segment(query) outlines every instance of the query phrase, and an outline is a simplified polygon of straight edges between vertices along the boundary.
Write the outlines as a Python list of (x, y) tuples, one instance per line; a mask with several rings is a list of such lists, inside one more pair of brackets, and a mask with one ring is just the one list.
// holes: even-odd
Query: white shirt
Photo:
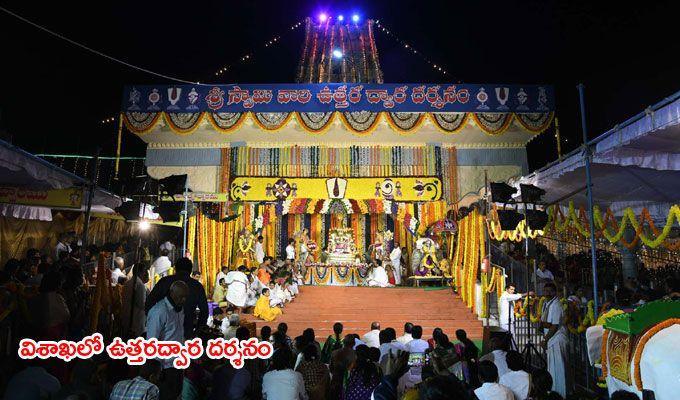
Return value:
[[(543, 307), (541, 320), (548, 323), (559, 326), (559, 330), (551, 338), (548, 344), (550, 344), (555, 339), (562, 334), (566, 335), (566, 331), (565, 327), (563, 323), (563, 309), (560, 301), (556, 296), (550, 300), (545, 302)], [(548, 333), (549, 329), (544, 329), (544, 334)]]
[(215, 284), (219, 284), (220, 280), (221, 279), (225, 279), (225, 284), (226, 282), (227, 274), (226, 274), (220, 270), (217, 275), (216, 278)]
[(262, 383), (262, 392), (264, 400), (292, 400), (301, 399), (306, 400), (308, 397), (305, 388), (302, 374), (291, 369), (284, 370), (276, 370), (268, 372), (264, 375)]
[(393, 267), (396, 269), (400, 268), (400, 264), (402, 252), (400, 248), (396, 247), (391, 251), (390, 255), (390, 259)]
[(489, 383), (487, 382), (482, 384), (482, 386), (474, 390), (475, 395), (477, 396), (479, 400), (514, 400), (514, 396), (512, 391), (508, 388), (504, 386), (497, 383)]
[(262, 243), (261, 244), (258, 240), (255, 244), (255, 258), (258, 264), (262, 264), (265, 255)]
[(378, 329), (373, 329), (364, 335), (361, 339), (368, 347), (373, 347), (378, 348), (380, 347), (379, 336), (380, 330)]
[(528, 396), (531, 383), (530, 375), (525, 371), (521, 370), (517, 371), (512, 371), (512, 370), (500, 377), (499, 384), (503, 385), (510, 389), (513, 393), (516, 400), (525, 400)]
[(154, 275), (158, 275), (166, 273), (170, 268), (171, 268), (172, 264), (170, 260), (167, 256), (159, 256), (153, 263), (151, 266)]
[(389, 343), (384, 343), (379, 346), (380, 352), (380, 362), (382, 363), (384, 357), (388, 355), (391, 350), (393, 355), (397, 355), (400, 350), (405, 352), (405, 346), (397, 341), (396, 340)]
[(295, 259), (295, 249), (293, 245), (288, 245), (286, 248), (286, 259), (293, 260)]
[(61, 242), (58, 242), (55, 249), (55, 262), (59, 260), (60, 253), (65, 252), (70, 253), (71, 249), (69, 245)]
[(511, 312), (511, 302), (518, 300), (523, 296), (517, 293), (515, 294), (511, 294), (506, 291), (504, 291), (499, 300), (499, 323), (501, 327), (507, 329), (509, 322), (514, 322), (515, 318), (514, 313)]
[[(147, 339), (153, 338), (157, 338), (158, 340), (184, 342), (184, 311), (176, 312), (166, 296), (163, 300), (158, 302), (149, 310), (146, 321), (147, 329)], [(173, 367), (173, 359), (162, 359), (161, 362), (164, 369)]]
[(507, 355), (506, 351), (500, 350), (495, 350), (485, 355), (478, 360), (481, 361), (492, 361), (496, 365), (498, 372), (499, 377), (503, 376), (510, 371), (507, 365), (506, 356)]
[(409, 333), (405, 333), (405, 334), (397, 338), (397, 341), (403, 345), (405, 345), (409, 343), (409, 342), (413, 340), (412, 335)]
[(413, 339), (413, 340), (406, 344), (405, 347), (406, 351), (410, 353), (422, 353), (429, 349), (429, 345), (426, 340), (418, 339)]
[(126, 274), (122, 272), (120, 268), (117, 267), (111, 272), (112, 286), (117, 286), (118, 284), (118, 279), (121, 277), (126, 277)]

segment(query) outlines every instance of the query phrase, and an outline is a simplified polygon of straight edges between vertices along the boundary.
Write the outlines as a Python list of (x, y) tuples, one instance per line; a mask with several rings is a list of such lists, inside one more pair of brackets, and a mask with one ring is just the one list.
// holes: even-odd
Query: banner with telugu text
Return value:
[(137, 85), (124, 87), (121, 110), (125, 112), (171, 112), (176, 113), (217, 112), (323, 112), (340, 111), (347, 112), (360, 111), (383, 112), (462, 112), (485, 113), (546, 113), (554, 110), (554, 88), (549, 85), (469, 84), (425, 84), (419, 83), (395, 84), (324, 83), (320, 84), (243, 84), (221, 85)]
[(79, 188), (39, 190), (35, 190), (13, 187), (0, 187), (0, 203), (4, 203), (22, 205), (50, 207), (71, 208), (80, 209), (82, 204), (83, 196), (83, 190)]

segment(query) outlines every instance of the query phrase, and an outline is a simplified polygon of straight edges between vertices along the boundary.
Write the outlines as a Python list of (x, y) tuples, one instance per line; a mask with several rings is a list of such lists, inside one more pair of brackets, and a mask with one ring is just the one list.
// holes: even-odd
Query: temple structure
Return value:
[[(394, 241), (411, 250), (418, 236), (453, 208), (478, 200), (486, 175), (490, 181), (503, 181), (527, 173), (526, 143), (551, 125), (553, 119), (551, 87), (527, 85), (478, 85), (384, 84), (370, 19), (361, 24), (330, 22), (318, 25), (307, 19), (296, 85), (230, 85), (130, 86), (125, 89), (122, 116), (126, 128), (147, 143), (146, 166), (150, 176), (157, 178), (186, 173), (199, 212), (190, 221), (190, 249), (195, 250), (201, 268), (213, 269), (232, 264), (239, 251), (235, 237), (246, 227), (263, 233), (267, 254), (281, 254), (289, 239), (306, 227), (319, 251), (327, 245), (329, 230), (344, 227), (353, 229), (357, 252), (365, 254), (381, 232), (391, 231)], [(235, 218), (225, 222), (216, 217), (212, 203), (219, 204), (224, 215)], [(203, 276), (213, 277), (212, 270)]]

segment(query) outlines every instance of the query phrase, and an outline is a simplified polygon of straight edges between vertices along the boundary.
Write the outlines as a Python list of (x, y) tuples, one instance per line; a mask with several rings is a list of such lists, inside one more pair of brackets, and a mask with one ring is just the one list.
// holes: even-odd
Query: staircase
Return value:
[(288, 334), (292, 337), (300, 335), (304, 329), (312, 327), (315, 331), (317, 340), (322, 341), (332, 333), (332, 327), (335, 322), (341, 322), (344, 326), (344, 334), (355, 333), (362, 335), (370, 330), (371, 321), (379, 321), (382, 329), (389, 327), (394, 328), (399, 336), (403, 334), (404, 322), (410, 322), (423, 327), (424, 338), (430, 338), (434, 328), (439, 327), (454, 341), (456, 329), (465, 329), (470, 339), (482, 339), (482, 324), (476, 317), (450, 289), (434, 290), (401, 287), (397, 288), (344, 287), (330, 286), (301, 286), (301, 292), (294, 301), (283, 308), (283, 315), (270, 323), (248, 316), (248, 320), (256, 322), (258, 329), (268, 324), (274, 331), (279, 322), (287, 322), (289, 329)]

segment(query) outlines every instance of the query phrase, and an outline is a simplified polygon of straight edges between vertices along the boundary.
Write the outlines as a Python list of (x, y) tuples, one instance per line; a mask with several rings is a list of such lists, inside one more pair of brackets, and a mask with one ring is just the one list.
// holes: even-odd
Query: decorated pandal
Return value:
[[(478, 200), (486, 179), (501, 182), (528, 172), (526, 143), (554, 124), (553, 87), (538, 85), (440, 84), (384, 83), (371, 19), (357, 24), (318, 24), (307, 18), (296, 84), (261, 84), (131, 85), (124, 88), (119, 138), (124, 127), (147, 143), (146, 163), (148, 175), (157, 178), (186, 173), (197, 212), (188, 221), (188, 247), (202, 270), (208, 289), (214, 285), (214, 277), (221, 266), (253, 265), (257, 235), (263, 237), (263, 253), (282, 258), (290, 238), (295, 239), (296, 258), (309, 284), (383, 284), (394, 246), (402, 248), (405, 261), (400, 264), (404, 277), (455, 276), (467, 253), (461, 247), (457, 265), (454, 261), (454, 234), (437, 232), (450, 211)], [(375, 271), (366, 266), (377, 258), (384, 265)], [(342, 46), (342, 58), (332, 57), (333, 46)]]

